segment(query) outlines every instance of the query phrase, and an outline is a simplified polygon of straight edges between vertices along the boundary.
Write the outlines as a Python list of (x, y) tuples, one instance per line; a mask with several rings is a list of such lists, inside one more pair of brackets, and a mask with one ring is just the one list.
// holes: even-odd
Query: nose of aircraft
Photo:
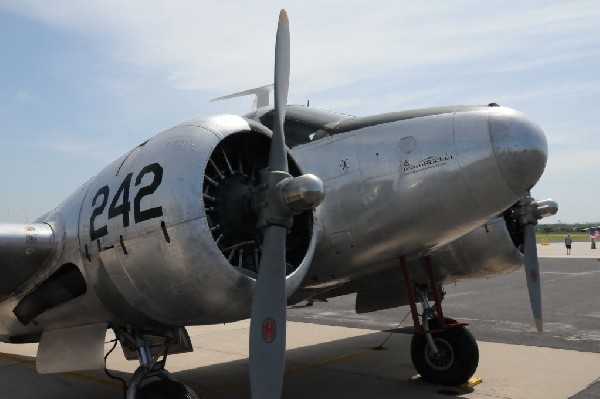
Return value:
[(546, 138), (541, 128), (519, 112), (506, 107), (500, 107), (491, 109), (490, 116), (490, 136), (495, 157), (502, 174), (510, 188), (519, 196), (524, 195), (540, 178), (546, 165), (547, 155), (547, 143)]

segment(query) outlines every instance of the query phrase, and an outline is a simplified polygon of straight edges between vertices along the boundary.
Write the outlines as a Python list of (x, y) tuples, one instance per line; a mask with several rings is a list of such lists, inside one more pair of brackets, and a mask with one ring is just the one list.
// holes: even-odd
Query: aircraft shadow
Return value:
[[(354, 337), (288, 350), (286, 356), (286, 370), (282, 397), (286, 399), (325, 398), (357, 398), (375, 397), (379, 399), (405, 397), (434, 398), (451, 395), (457, 396), (471, 391), (458, 388), (452, 388), (410, 380), (417, 375), (410, 358), (411, 329), (401, 328)], [(248, 359), (235, 361), (187, 370), (175, 373), (176, 377), (190, 386), (204, 399), (250, 399), (250, 390), (248, 378)]]
[[(379, 399), (403, 397), (436, 398), (451, 396), (460, 396), (472, 391), (458, 388), (447, 387), (411, 380), (416, 374), (410, 358), (410, 329), (401, 328), (384, 331), (375, 331), (371, 334), (345, 338), (288, 350), (286, 356), (286, 372), (282, 397), (286, 399), (355, 398), (375, 397)], [(45, 375), (38, 375), (32, 366), (35, 360), (30, 357), (20, 357), (23, 361), (15, 362), (10, 367), (6, 367), (0, 355), (0, 382), (5, 393), (10, 393), (11, 398), (77, 399), (84, 397), (91, 399), (116, 399), (123, 398), (118, 381), (110, 380), (101, 371)], [(173, 373), (181, 381), (188, 385), (204, 399), (250, 399), (250, 389), (248, 377), (248, 358), (223, 363), (197, 367)], [(117, 371), (110, 372), (129, 381), (130, 374)]]

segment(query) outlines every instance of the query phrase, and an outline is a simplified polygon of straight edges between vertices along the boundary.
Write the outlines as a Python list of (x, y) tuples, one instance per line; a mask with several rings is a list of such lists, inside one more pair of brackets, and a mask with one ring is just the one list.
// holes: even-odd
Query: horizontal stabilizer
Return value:
[(274, 88), (273, 84), (263, 86), (235, 93), (228, 95), (215, 98), (209, 101), (211, 102), (229, 99), (239, 97), (250, 95), (255, 95), (255, 100), (253, 104), (253, 109), (254, 109), (270, 105), (269, 104), (269, 96)]

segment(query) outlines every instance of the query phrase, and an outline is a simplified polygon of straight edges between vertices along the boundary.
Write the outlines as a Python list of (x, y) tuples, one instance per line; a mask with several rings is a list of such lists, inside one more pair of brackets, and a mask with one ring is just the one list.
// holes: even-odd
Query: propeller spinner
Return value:
[(250, 378), (252, 399), (281, 398), (285, 360), (286, 318), (286, 234), (292, 223), (292, 216), (305, 210), (312, 209), (320, 204), (324, 197), (323, 182), (315, 175), (304, 175), (294, 178), (288, 172), (287, 156), (283, 126), (287, 104), (290, 64), (290, 46), (289, 23), (285, 10), (281, 10), (277, 32), (275, 52), (275, 94), (273, 135), (270, 149), (268, 167), (260, 172), (260, 189), (253, 199), (253, 208), (258, 214), (258, 227), (263, 229), (263, 247), (252, 305), (250, 332)]

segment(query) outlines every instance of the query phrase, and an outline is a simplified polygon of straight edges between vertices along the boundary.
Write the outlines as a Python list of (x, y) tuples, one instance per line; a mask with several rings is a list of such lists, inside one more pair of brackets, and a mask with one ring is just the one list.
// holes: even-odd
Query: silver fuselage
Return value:
[[(211, 167), (211, 155), (221, 141), (234, 134), (249, 132), (264, 134), (251, 120), (235, 116), (221, 116), (191, 121), (159, 134), (126, 154), (89, 181), (55, 209), (35, 222), (52, 227), (54, 246), (43, 263), (12, 290), (8, 286), (0, 301), (0, 339), (6, 340), (44, 330), (93, 323), (143, 327), (222, 323), (245, 318), (249, 315), (254, 282), (253, 274), (240, 271), (216, 244), (206, 192), (206, 173)], [(305, 123), (312, 131), (310, 139), (289, 145), (291, 156), (303, 172), (316, 174), (324, 181), (326, 196), (314, 215), (307, 255), (287, 279), (288, 296), (300, 290), (326, 291), (355, 280), (395, 267), (400, 256), (416, 259), (423, 254), (452, 252), (454, 260), (461, 259), (461, 236), (475, 250), (491, 243), (477, 229), (493, 220), (525, 194), (538, 180), (546, 164), (547, 144), (542, 131), (521, 114), (506, 107), (460, 106), (359, 118), (326, 116), (304, 109), (294, 123)], [(48, 308), (25, 325), (12, 311), (63, 264), (75, 265), (85, 280), (87, 290), (73, 299)], [(436, 269), (442, 282), (458, 278), (485, 277), (514, 270), (521, 258), (496, 220), (493, 239), (502, 238), (503, 253), (490, 261), (482, 250), (474, 251), (486, 267), (454, 261)], [(18, 267), (18, 255), (12, 264), (3, 267)]]

